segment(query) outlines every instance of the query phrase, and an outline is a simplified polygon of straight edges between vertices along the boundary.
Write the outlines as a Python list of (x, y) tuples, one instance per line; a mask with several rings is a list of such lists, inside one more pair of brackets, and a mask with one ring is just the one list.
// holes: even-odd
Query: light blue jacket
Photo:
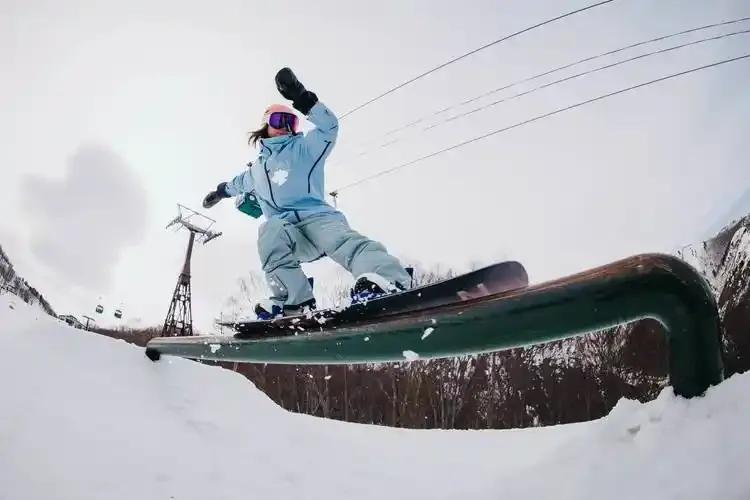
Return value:
[(250, 163), (248, 169), (226, 184), (226, 193), (232, 197), (244, 193), (255, 193), (264, 215), (269, 218), (277, 218), (294, 223), (299, 222), (312, 214), (337, 211), (325, 201), (324, 180), (324, 165), (335, 144), (338, 132), (338, 118), (319, 100), (311, 109), (307, 117), (316, 127), (304, 135), (300, 133), (260, 140), (261, 147), (256, 161)]

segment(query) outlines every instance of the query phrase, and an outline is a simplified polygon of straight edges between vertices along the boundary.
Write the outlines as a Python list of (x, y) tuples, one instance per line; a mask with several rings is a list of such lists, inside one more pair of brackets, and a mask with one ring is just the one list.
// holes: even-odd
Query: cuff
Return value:
[(295, 109), (296, 109), (305, 115), (309, 113), (311, 108), (318, 102), (318, 97), (314, 92), (308, 91), (304, 91), (298, 98), (294, 100), (293, 105)]
[(216, 191), (219, 196), (223, 198), (227, 198), (231, 197), (227, 190), (227, 185), (226, 181), (221, 183), (217, 185)]

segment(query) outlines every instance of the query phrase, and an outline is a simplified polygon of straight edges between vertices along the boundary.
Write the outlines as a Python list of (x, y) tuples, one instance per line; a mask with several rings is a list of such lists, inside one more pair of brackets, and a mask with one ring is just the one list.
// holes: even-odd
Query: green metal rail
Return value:
[(723, 378), (720, 345), (720, 328), (716, 303), (706, 283), (696, 271), (681, 260), (667, 255), (648, 254), (633, 257), (565, 278), (515, 291), (462, 302), (450, 307), (424, 311), (416, 315), (401, 314), (378, 322), (364, 321), (331, 331), (257, 340), (241, 340), (226, 336), (154, 338), (147, 346), (147, 355), (154, 360), (165, 354), (197, 359), (249, 362), (304, 364), (339, 364), (398, 361), (444, 357), (495, 351), (566, 338), (646, 318), (653, 318), (662, 324), (668, 337), (670, 380), (676, 394), (686, 397), (701, 395), (710, 385), (719, 383)]

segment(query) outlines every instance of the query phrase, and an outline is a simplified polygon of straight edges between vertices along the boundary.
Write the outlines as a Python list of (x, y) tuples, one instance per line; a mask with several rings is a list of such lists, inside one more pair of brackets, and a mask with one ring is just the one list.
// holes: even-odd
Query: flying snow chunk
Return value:
[(324, 378), (324, 380), (328, 381), (329, 380), (332, 378), (332, 375), (328, 374), (330, 375), (326, 375)]
[(429, 327), (425, 329), (423, 334), (421, 338), (421, 340), (423, 340), (429, 336), (430, 334), (434, 332), (435, 328), (431, 327)]
[(419, 359), (420, 358), (419, 354), (413, 351), (409, 350), (406, 350), (402, 352), (402, 354), (406, 360), (410, 361), (414, 361)]
[(278, 185), (278, 186), (282, 186), (287, 181), (288, 177), (288, 171), (284, 170), (276, 170), (270, 178), (271, 182)]
[(221, 345), (219, 344), (210, 344), (210, 350), (212, 354), (213, 354), (220, 350), (221, 349)]

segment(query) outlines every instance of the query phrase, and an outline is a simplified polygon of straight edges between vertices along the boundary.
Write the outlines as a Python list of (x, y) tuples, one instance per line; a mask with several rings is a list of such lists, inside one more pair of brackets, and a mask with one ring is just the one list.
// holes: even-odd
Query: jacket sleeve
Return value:
[(225, 193), (231, 197), (244, 193), (254, 191), (254, 184), (252, 178), (250, 167), (253, 163), (248, 163), (248, 167), (246, 171), (236, 176), (225, 185)]
[(304, 137), (303, 143), (306, 153), (315, 161), (326, 156), (330, 153), (334, 146), (338, 135), (338, 120), (331, 110), (325, 106), (322, 102), (318, 101), (311, 109), (306, 118), (315, 125), (315, 128), (307, 133)]

